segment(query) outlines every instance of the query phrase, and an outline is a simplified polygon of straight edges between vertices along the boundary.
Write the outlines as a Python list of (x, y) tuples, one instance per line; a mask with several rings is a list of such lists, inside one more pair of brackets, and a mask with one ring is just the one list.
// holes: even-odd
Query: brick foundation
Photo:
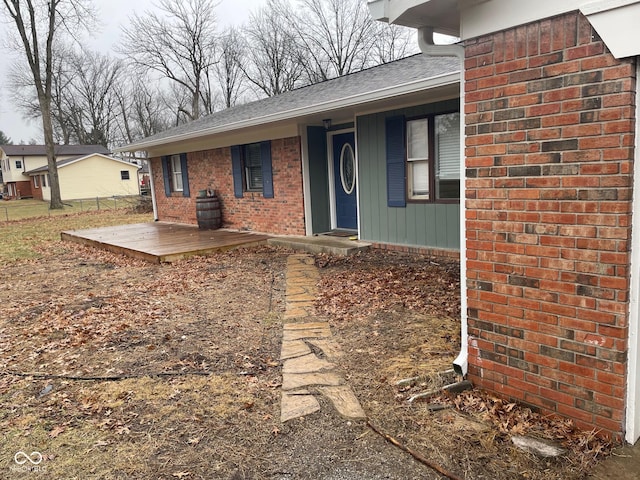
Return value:
[(296, 137), (274, 140), (271, 143), (274, 193), (274, 198), (263, 198), (262, 192), (245, 192), (243, 198), (235, 198), (234, 194), (231, 155), (229, 147), (188, 153), (187, 157), (190, 197), (183, 197), (181, 191), (167, 198), (164, 188), (161, 159), (155, 158), (151, 160), (158, 210), (159, 220), (180, 223), (197, 224), (196, 213), (196, 197), (199, 190), (213, 188), (221, 201), (223, 226), (228, 228), (275, 234), (304, 235), (305, 233), (300, 140)]
[(470, 376), (476, 384), (544, 411), (575, 419), (579, 427), (601, 429), (604, 433), (618, 435), (623, 431), (628, 315), (632, 169), (635, 122), (635, 62), (613, 58), (584, 16), (575, 12), (465, 42), (466, 139), (466, 213)]
[(455, 250), (443, 249), (428, 247), (403, 245), (386, 243), (372, 242), (371, 244), (372, 248), (420, 255), (452, 259), (458, 261), (460, 260), (460, 250)]
[(16, 199), (25, 198), (30, 198), (33, 196), (31, 182), (29, 181), (18, 181), (16, 182), (12, 182), (15, 189), (16, 194), (6, 198)]

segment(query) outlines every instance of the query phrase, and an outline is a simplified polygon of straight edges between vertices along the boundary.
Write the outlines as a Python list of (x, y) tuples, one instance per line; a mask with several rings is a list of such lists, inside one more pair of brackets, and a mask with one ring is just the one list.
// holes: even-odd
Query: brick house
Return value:
[[(463, 348), (455, 366), (478, 385), (546, 412), (572, 418), (580, 427), (597, 429), (633, 443), (640, 437), (639, 323), (640, 219), (640, 195), (633, 185), (640, 172), (637, 149), (637, 72), (640, 49), (640, 1), (521, 0), (449, 0), (402, 2), (391, 0), (374, 0), (369, 6), (376, 19), (418, 28), (422, 51), (429, 54), (457, 54), (463, 66), (462, 103), (465, 127), (464, 223), (461, 256), (463, 275)], [(461, 37), (458, 48), (434, 46), (433, 32)]]
[(460, 129), (459, 96), (460, 66), (455, 58), (432, 58), (419, 54), (408, 58), (221, 111), (117, 149), (121, 151), (145, 151), (149, 159), (155, 218), (161, 221), (196, 224), (196, 196), (212, 189), (220, 199), (223, 224), (226, 228), (282, 235), (314, 235), (336, 230), (350, 232), (381, 247), (420, 251), (433, 251), (458, 258), (460, 234)]

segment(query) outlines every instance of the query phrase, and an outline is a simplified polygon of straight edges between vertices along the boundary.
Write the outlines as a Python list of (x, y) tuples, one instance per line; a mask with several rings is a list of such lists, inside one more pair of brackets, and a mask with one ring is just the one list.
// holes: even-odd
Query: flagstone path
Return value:
[(347, 418), (362, 419), (366, 416), (355, 394), (333, 362), (343, 354), (340, 347), (334, 342), (328, 322), (314, 318), (314, 310), (313, 303), (316, 298), (319, 273), (314, 264), (313, 257), (307, 254), (295, 254), (288, 257), (286, 276), (286, 299), (281, 356), (283, 363), (283, 374), (281, 412), (281, 422), (318, 412), (322, 408), (317, 398), (320, 394), (328, 399), (339, 414)]

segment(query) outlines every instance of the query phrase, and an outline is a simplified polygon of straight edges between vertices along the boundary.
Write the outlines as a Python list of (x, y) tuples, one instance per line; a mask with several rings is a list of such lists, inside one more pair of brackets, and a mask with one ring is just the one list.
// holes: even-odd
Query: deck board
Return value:
[(152, 223), (134, 224), (61, 232), (62, 240), (96, 247), (157, 263), (174, 261), (194, 255), (204, 255), (215, 252), (228, 250), (242, 246), (250, 246), (266, 243), (268, 236), (258, 234), (225, 230), (200, 230), (196, 226), (158, 222)]

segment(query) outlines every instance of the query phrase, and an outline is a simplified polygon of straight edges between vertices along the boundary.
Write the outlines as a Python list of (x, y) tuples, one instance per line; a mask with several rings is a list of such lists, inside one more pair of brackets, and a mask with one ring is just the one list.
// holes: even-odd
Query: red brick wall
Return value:
[(33, 194), (33, 198), (35, 199), (42, 200), (43, 198), (42, 186), (40, 182), (41, 181), (41, 177), (40, 176), (38, 177), (39, 187), (37, 188), (35, 187), (34, 182), (34, 177), (31, 177), (31, 184), (30, 186)]
[(299, 136), (285, 139), (273, 140), (271, 144), (274, 193), (274, 198), (263, 198), (262, 192), (245, 192), (243, 198), (235, 198), (234, 193), (230, 147), (187, 153), (187, 159), (190, 193), (191, 197), (183, 197), (181, 192), (168, 197), (165, 195), (161, 158), (155, 158), (151, 160), (159, 218), (162, 221), (197, 224), (196, 213), (196, 197), (199, 190), (213, 188), (221, 201), (223, 226), (228, 228), (276, 234), (305, 235), (301, 153)]
[(630, 60), (615, 60), (583, 15), (576, 12), (465, 42), (467, 246), (470, 366), (470, 378), (481, 386), (546, 411), (575, 419), (579, 426), (616, 434), (623, 430), (629, 284), (632, 167), (634, 136), (635, 64)]
[(14, 198), (21, 198), (34, 196), (32, 194), (31, 181), (18, 181), (13, 183), (15, 187), (17, 192)]

